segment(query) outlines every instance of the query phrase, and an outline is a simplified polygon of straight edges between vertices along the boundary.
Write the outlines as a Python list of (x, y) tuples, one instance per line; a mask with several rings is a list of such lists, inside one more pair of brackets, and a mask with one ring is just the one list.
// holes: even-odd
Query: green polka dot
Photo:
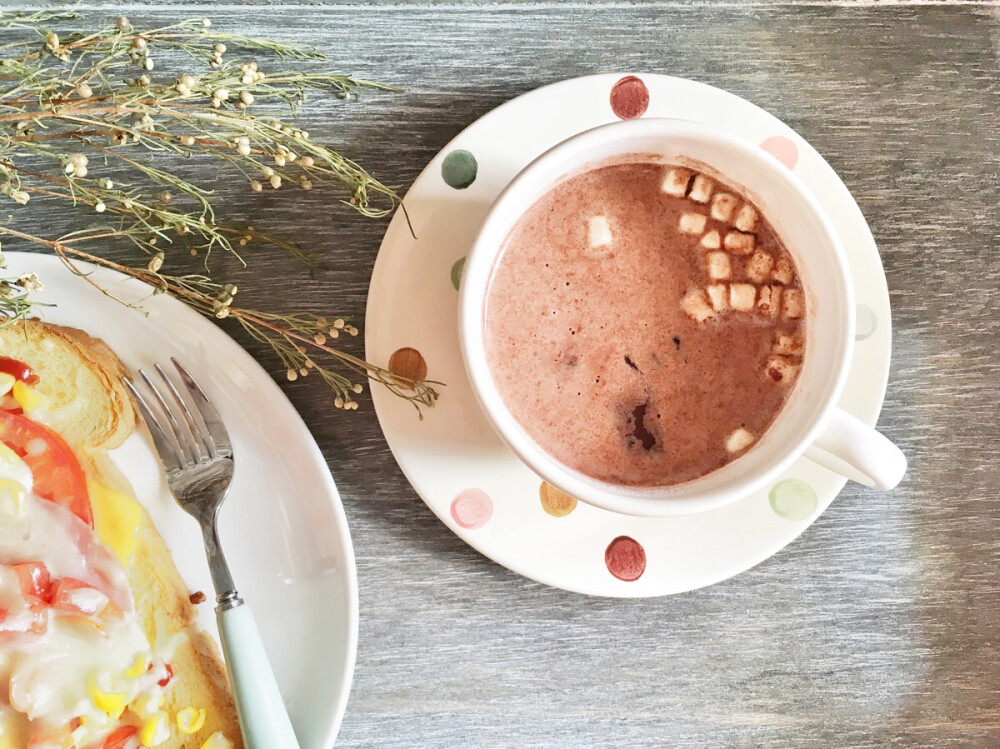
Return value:
[(858, 304), (856, 310), (856, 341), (862, 341), (872, 337), (878, 326), (878, 319), (874, 311), (869, 307), (862, 304)]
[(452, 267), (450, 273), (451, 281), (455, 289), (459, 289), (462, 273), (466, 259), (467, 258), (463, 257), (455, 262)]
[(456, 189), (464, 189), (470, 186), (476, 179), (478, 167), (476, 159), (471, 152), (459, 149), (451, 152), (444, 158), (441, 168), (442, 177), (446, 184)]
[(804, 481), (797, 479), (788, 479), (779, 482), (772, 487), (769, 496), (770, 505), (775, 513), (781, 517), (790, 520), (803, 520), (809, 518), (816, 510), (818, 501), (816, 493), (812, 487)]

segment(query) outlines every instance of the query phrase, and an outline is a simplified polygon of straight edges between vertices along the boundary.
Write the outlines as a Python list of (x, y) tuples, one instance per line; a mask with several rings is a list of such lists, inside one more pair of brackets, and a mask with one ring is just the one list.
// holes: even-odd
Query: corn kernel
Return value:
[(0, 478), (0, 516), (4, 516), (14, 518), (19, 518), (24, 516), (26, 510), (27, 494), (26, 488), (19, 482), (12, 479), (4, 478)]
[(132, 679), (137, 678), (148, 671), (149, 661), (146, 655), (140, 653), (131, 667), (125, 671), (125, 677)]
[(162, 741), (156, 741), (157, 735), (157, 729), (161, 720), (161, 714), (155, 714), (145, 721), (139, 732), (138, 737), (141, 744), (145, 747), (153, 747)]
[(88, 679), (87, 686), (87, 691), (93, 703), (97, 709), (107, 714), (116, 718), (121, 715), (126, 706), (127, 695), (118, 693), (105, 693), (98, 686), (95, 678), (92, 676)]
[(206, 709), (197, 710), (192, 707), (187, 707), (177, 713), (176, 718), (178, 729), (185, 734), (192, 734), (200, 730), (204, 725), (206, 717)]
[(233, 749), (234, 745), (222, 732), (214, 732), (202, 745), (199, 749)]
[(28, 414), (47, 404), (48, 398), (44, 394), (18, 380), (12, 386), (11, 390), (12, 394), (25, 413)]

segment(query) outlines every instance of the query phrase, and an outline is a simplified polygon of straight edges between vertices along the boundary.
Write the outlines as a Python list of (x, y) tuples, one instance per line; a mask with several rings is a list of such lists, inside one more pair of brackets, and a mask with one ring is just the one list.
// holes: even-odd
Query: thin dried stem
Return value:
[[(139, 31), (123, 18), (113, 25), (84, 34), (59, 30), (78, 19), (74, 12), (41, 12), (0, 13), (4, 41), (0, 46), (0, 209), (13, 208), (9, 220), (0, 224), (0, 236), (46, 249), (57, 255), (68, 269), (108, 296), (120, 300), (81, 261), (122, 273), (149, 285), (151, 294), (168, 294), (210, 318), (233, 318), (252, 339), (270, 346), (289, 380), (315, 373), (334, 391), (335, 406), (354, 409), (361, 379), (377, 382), (418, 407), (433, 405), (438, 396), (433, 383), (405, 379), (337, 348), (332, 341), (359, 332), (343, 318), (248, 309), (233, 303), (238, 287), (213, 278), (209, 257), (217, 248), (246, 264), (245, 248), (271, 246), (292, 253), (310, 267), (312, 257), (294, 243), (252, 227), (229, 226), (219, 221), (215, 194), (162, 157), (167, 154), (213, 160), (244, 178), (251, 191), (327, 188), (342, 191), (343, 201), (365, 216), (384, 217), (400, 204), (398, 196), (356, 163), (311, 138), (301, 127), (272, 116), (261, 104), (279, 103), (295, 111), (313, 91), (330, 92), (343, 99), (354, 99), (364, 89), (396, 90), (387, 86), (342, 75), (288, 66), (323, 59), (323, 55), (308, 47), (217, 32), (202, 18)], [(18, 221), (34, 197), (58, 201), (68, 210), (87, 211), (92, 225), (60, 237), (47, 237), (21, 229)], [(41, 283), (32, 273), (15, 278), (0, 277), (0, 312), (5, 324), (30, 316), (38, 306), (31, 296)], [(99, 240), (101, 245), (123, 243), (137, 252), (137, 261), (114, 262), (84, 248)], [(203, 255), (205, 274), (167, 271), (180, 263), (179, 256)], [(180, 76), (163, 76), (157, 63), (176, 58), (188, 60)], [(256, 59), (233, 60), (233, 53), (268, 56), (277, 69), (265, 71)]]

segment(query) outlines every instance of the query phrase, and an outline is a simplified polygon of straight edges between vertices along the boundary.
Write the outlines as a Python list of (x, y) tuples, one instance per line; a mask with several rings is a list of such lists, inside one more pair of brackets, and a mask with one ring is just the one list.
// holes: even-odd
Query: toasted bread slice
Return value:
[[(198, 748), (213, 732), (220, 731), (238, 747), (243, 746), (226, 672), (215, 640), (198, 626), (190, 592), (177, 571), (167, 547), (147, 512), (133, 498), (132, 488), (104, 450), (119, 446), (134, 430), (137, 418), (130, 399), (120, 380), (126, 370), (108, 346), (101, 341), (75, 329), (32, 321), (0, 329), (0, 355), (22, 360), (40, 376), (36, 389), (45, 397), (44, 422), (63, 436), (73, 447), (91, 481), (128, 497), (130, 511), (137, 519), (136, 545), (125, 566), (140, 624), (151, 644), (165, 634), (180, 632), (185, 635), (170, 661), (174, 677), (161, 706), (171, 719), (171, 738), (157, 745), (157, 749)], [(177, 712), (187, 707), (204, 708), (207, 714), (203, 728), (193, 734), (181, 734), (173, 720)], [(100, 515), (95, 516), (100, 534)]]
[(122, 444), (135, 428), (136, 414), (128, 393), (120, 381), (126, 370), (106, 343), (80, 330), (33, 321), (13, 323), (0, 328), (0, 354), (26, 363), (39, 373), (43, 370), (45, 374), (39, 389), (48, 399), (46, 420), (69, 444), (90, 449), (112, 449)]
[[(136, 548), (126, 569), (141, 627), (151, 643), (167, 628), (168, 633), (183, 632), (185, 637), (170, 660), (175, 682), (167, 692), (162, 707), (173, 718), (177, 712), (188, 707), (207, 710), (204, 727), (194, 735), (183, 735), (173, 725), (171, 737), (155, 749), (181, 749), (200, 746), (213, 732), (220, 731), (238, 747), (242, 747), (240, 732), (227, 676), (216, 641), (196, 623), (197, 612), (190, 599), (191, 593), (176, 569), (169, 550), (146, 511), (140, 508), (141, 520), (138, 528)], [(106, 454), (90, 452), (85, 458), (85, 471), (103, 486), (131, 497), (131, 488), (126, 479)], [(211, 595), (203, 605), (210, 605)]]

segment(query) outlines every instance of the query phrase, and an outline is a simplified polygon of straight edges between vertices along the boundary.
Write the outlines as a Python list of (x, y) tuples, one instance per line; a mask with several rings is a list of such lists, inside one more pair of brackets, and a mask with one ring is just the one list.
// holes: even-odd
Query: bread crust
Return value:
[[(140, 502), (141, 518), (137, 532), (138, 543), (126, 570), (140, 624), (150, 643), (166, 633), (181, 632), (185, 635), (170, 661), (174, 674), (172, 687), (167, 690), (162, 707), (173, 721), (175, 713), (187, 707), (207, 710), (205, 726), (193, 735), (182, 735), (172, 722), (172, 736), (157, 749), (198, 748), (214, 731), (221, 731), (241, 749), (243, 745), (227, 675), (216, 641), (198, 626), (196, 610), (190, 599), (191, 593), (176, 568), (167, 545)], [(38, 389), (45, 395), (46, 377), (51, 367), (61, 370), (52, 377), (65, 377), (64, 371), (74, 365), (87, 371), (87, 385), (92, 386), (91, 378), (101, 385), (104, 401), (87, 404), (87, 414), (92, 417), (83, 430), (55, 419), (47, 424), (58, 431), (73, 447), (89, 480), (130, 497), (135, 496), (128, 481), (105, 451), (122, 444), (136, 428), (136, 413), (121, 379), (128, 371), (107, 344), (81, 330), (34, 321), (0, 328), (0, 356), (9, 356), (25, 363), (39, 375)], [(66, 397), (70, 393), (59, 393), (51, 397)]]

